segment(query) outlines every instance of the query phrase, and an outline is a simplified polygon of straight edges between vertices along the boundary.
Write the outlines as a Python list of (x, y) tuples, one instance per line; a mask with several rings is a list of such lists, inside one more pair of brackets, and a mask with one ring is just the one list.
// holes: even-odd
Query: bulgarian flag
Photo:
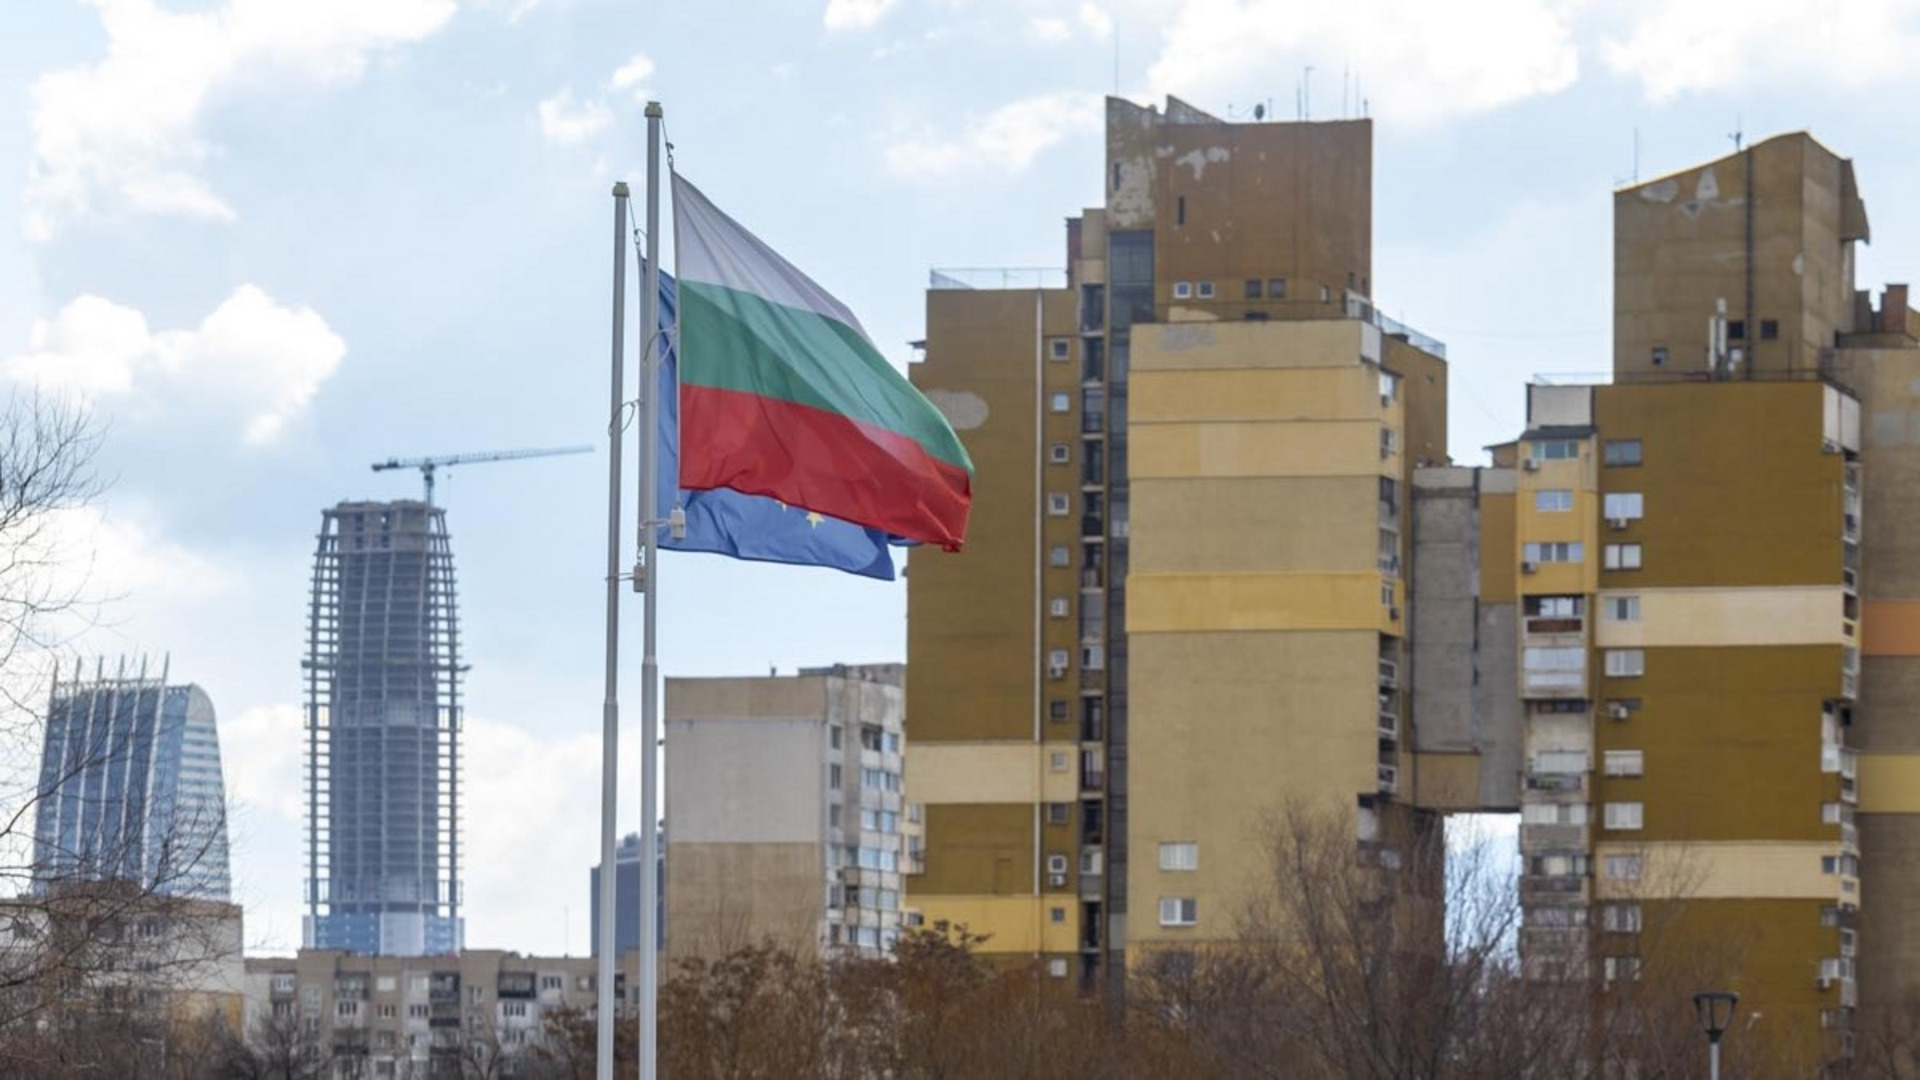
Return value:
[(881, 356), (850, 310), (707, 200), (694, 186), (676, 174), (672, 183), (678, 271), (680, 486), (688, 490), (730, 489), (956, 551), (963, 543), (970, 504), (972, 467), (969, 456), (942, 414)]

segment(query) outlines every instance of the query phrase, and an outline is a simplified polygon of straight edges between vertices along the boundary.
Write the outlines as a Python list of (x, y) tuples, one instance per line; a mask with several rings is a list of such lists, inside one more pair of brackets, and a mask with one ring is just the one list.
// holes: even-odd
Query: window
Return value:
[(1605, 651), (1605, 674), (1610, 677), (1637, 677), (1645, 674), (1644, 651), (1640, 649), (1615, 649)]
[(1604, 864), (1604, 871), (1607, 878), (1619, 880), (1635, 880), (1641, 877), (1643, 866), (1641, 855), (1612, 854), (1605, 857)]
[(1071, 406), (1071, 396), (1064, 392), (1055, 392), (1050, 399), (1050, 410), (1054, 413), (1067, 413)]
[(1048, 803), (1047, 807), (1048, 823), (1054, 825), (1065, 825), (1069, 823), (1070, 817), (1070, 806), (1065, 803)]
[(1644, 516), (1643, 495), (1637, 492), (1631, 493), (1609, 493), (1604, 496), (1603, 509), (1603, 516), (1609, 519), (1638, 519)]
[(1548, 461), (1553, 460), (1576, 460), (1579, 456), (1579, 442), (1575, 440), (1541, 440), (1529, 443), (1529, 455), (1534, 460)]
[(843, 735), (842, 728), (837, 725), (829, 725), (829, 740), (830, 748), (837, 750), (842, 748), (842, 739)]
[(1641, 906), (1637, 904), (1608, 904), (1603, 906), (1603, 926), (1606, 931), (1620, 933), (1638, 933), (1642, 931), (1643, 922)]
[(1244, 298), (1248, 300), (1259, 300), (1262, 296), (1262, 283), (1260, 279), (1246, 279), (1244, 285)]
[(1284, 278), (1272, 278), (1267, 281), (1267, 299), (1284, 299), (1286, 295), (1286, 282)]
[(1065, 597), (1053, 597), (1049, 603), (1049, 615), (1053, 618), (1067, 618), (1070, 613), (1070, 601)]
[(1067, 856), (1063, 854), (1049, 854), (1047, 858), (1047, 870), (1049, 874), (1063, 875), (1067, 872), (1068, 864)]
[(1053, 772), (1064, 772), (1068, 769), (1069, 755), (1063, 751), (1054, 751), (1049, 754), (1049, 769)]
[(1584, 671), (1586, 658), (1585, 649), (1578, 647), (1559, 648), (1539, 647), (1528, 647), (1523, 650), (1523, 667), (1528, 671)]
[(1068, 961), (1061, 958), (1049, 960), (1049, 973), (1052, 978), (1065, 978), (1068, 973)]
[(1173, 297), (1177, 299), (1186, 299), (1192, 297), (1192, 283), (1185, 281), (1177, 281), (1172, 285)]
[(1603, 463), (1608, 466), (1637, 466), (1642, 464), (1642, 441), (1638, 439), (1605, 440), (1603, 451)]
[(1606, 597), (1602, 599), (1608, 620), (1619, 622), (1640, 622), (1640, 597), (1636, 595)]
[(408, 1019), (427, 1019), (430, 1014), (430, 1008), (428, 1004), (424, 1003), (417, 1003), (408, 1005)]
[(1544, 774), (1565, 774), (1582, 773), (1588, 770), (1589, 760), (1587, 753), (1582, 750), (1562, 750), (1560, 751), (1541, 751), (1535, 757), (1534, 772)]
[(1562, 618), (1579, 618), (1583, 615), (1584, 597), (1578, 596), (1527, 596), (1525, 600), (1525, 613), (1531, 617)]
[(512, 1018), (526, 1018), (529, 1014), (529, 1008), (527, 1002), (502, 1002), (501, 1007), (502, 1016)]
[(1210, 299), (1215, 297), (1215, 289), (1213, 281), (1202, 281), (1197, 283), (1196, 292), (1198, 298), (1203, 299)]
[(841, 764), (830, 764), (829, 768), (828, 781), (829, 787), (836, 788), (842, 787), (844, 782), (842, 768)]
[(1640, 830), (1643, 826), (1643, 804), (1639, 802), (1611, 802), (1604, 805), (1604, 827), (1611, 830)]
[(1847, 854), (1836, 856), (1822, 856), (1822, 873), (1830, 875), (1837, 874), (1844, 876), (1854, 877), (1858, 876), (1858, 860), (1856, 856)]
[(1729, 320), (1727, 324), (1727, 336), (1729, 340), (1745, 340), (1745, 320)]
[(1056, 567), (1066, 567), (1070, 565), (1070, 558), (1068, 548), (1062, 545), (1055, 545), (1049, 551), (1049, 565)]
[(1525, 544), (1523, 550), (1523, 560), (1532, 563), (1583, 563), (1584, 549), (1583, 542), (1542, 542)]
[(1398, 440), (1396, 431), (1388, 426), (1381, 429), (1380, 448), (1383, 457), (1389, 456), (1398, 451)]
[(1638, 980), (1640, 973), (1640, 958), (1636, 956), (1608, 956), (1603, 959), (1603, 974), (1606, 982)]
[(1605, 544), (1603, 555), (1603, 567), (1608, 570), (1636, 570), (1642, 568), (1642, 545), (1638, 543)]
[(1054, 361), (1064, 361), (1070, 358), (1070, 340), (1066, 338), (1051, 338), (1048, 344), (1050, 359)]
[(1843, 824), (1846, 820), (1843, 804), (1836, 802), (1824, 802), (1822, 806), (1821, 820), (1824, 824)]
[(1047, 511), (1050, 516), (1066, 516), (1070, 510), (1070, 501), (1067, 495), (1062, 493), (1050, 493), (1047, 497)]
[(1535, 492), (1536, 511), (1545, 512), (1561, 512), (1573, 510), (1573, 492), (1565, 489), (1542, 489)]
[(1527, 803), (1522, 806), (1521, 822), (1528, 825), (1587, 825), (1588, 807), (1583, 803)]
[(840, 829), (842, 821), (842, 806), (835, 804), (828, 807), (828, 821), (830, 829)]
[(1069, 446), (1064, 443), (1054, 443), (1049, 446), (1049, 459), (1052, 464), (1066, 464), (1070, 462), (1071, 454)]
[(336, 1002), (336, 1018), (352, 1018), (358, 1016), (360, 1003), (352, 1000), (342, 1000)]
[(1651, 348), (1650, 357), (1652, 366), (1658, 367), (1664, 365), (1668, 358), (1668, 349), (1664, 346), (1656, 346)]
[(1197, 921), (1197, 902), (1195, 898), (1187, 897), (1164, 897), (1159, 900), (1159, 925), (1170, 927), (1195, 925)]
[(1760, 322), (1760, 339), (1765, 340), (1777, 340), (1779, 333), (1779, 328), (1777, 320), (1763, 318)]
[(1069, 705), (1065, 700), (1054, 700), (1049, 702), (1049, 719), (1056, 722), (1065, 722), (1069, 717)]
[(1164, 871), (1197, 871), (1198, 851), (1197, 841), (1163, 843), (1159, 845), (1159, 868)]
[(1615, 777), (1638, 777), (1644, 775), (1644, 751), (1637, 750), (1608, 750), (1603, 752), (1603, 766), (1605, 775)]
[(1057, 924), (1066, 922), (1066, 909), (1063, 907), (1055, 906), (1049, 908), (1050, 921)]

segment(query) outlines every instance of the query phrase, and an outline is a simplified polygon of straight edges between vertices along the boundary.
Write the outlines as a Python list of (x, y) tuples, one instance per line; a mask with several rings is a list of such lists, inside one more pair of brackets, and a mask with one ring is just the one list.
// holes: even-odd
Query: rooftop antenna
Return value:
[(1266, 106), (1260, 103), (1256, 103), (1253, 108), (1253, 115), (1256, 122), (1263, 120), (1266, 114)]
[(1735, 151), (1738, 152), (1742, 149), (1743, 137), (1743, 121), (1740, 115), (1736, 113), (1736, 130), (1727, 135), (1732, 141)]
[(1351, 118), (1350, 101), (1350, 65), (1344, 65), (1343, 70), (1342, 95), (1342, 107), (1341, 116), (1342, 120)]
[(1303, 85), (1303, 119), (1311, 119), (1311, 76), (1314, 69), (1312, 65), (1307, 65), (1304, 70)]

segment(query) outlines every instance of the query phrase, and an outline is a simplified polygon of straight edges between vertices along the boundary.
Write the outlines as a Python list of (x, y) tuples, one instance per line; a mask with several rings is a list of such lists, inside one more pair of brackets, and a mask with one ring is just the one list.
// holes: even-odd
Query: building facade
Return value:
[[(910, 555), (908, 653), (915, 733), (908, 777), (926, 812), (927, 869), (912, 885), (921, 914), (989, 934), (988, 952), (1042, 958), (1056, 976), (1114, 970), (1158, 948), (1186, 949), (1230, 936), (1265, 849), (1265, 820), (1289, 801), (1338, 807), (1367, 844), (1436, 843), (1438, 818), (1415, 809), (1423, 778), (1408, 709), (1409, 494), (1416, 466), (1446, 462), (1444, 346), (1379, 315), (1371, 301), (1371, 123), (1226, 123), (1171, 98), (1164, 112), (1109, 99), (1104, 203), (1068, 221), (1066, 278), (1061, 287), (969, 289), (960, 275), (936, 272), (928, 300), (928, 337), (913, 379), (961, 431), (976, 462), (977, 494), (967, 549), (957, 556)], [(1480, 763), (1499, 733), (1464, 726), (1435, 758), (1433, 792), (1477, 807)]]
[(74, 882), (125, 880), (162, 895), (225, 903), (231, 894), (224, 786), (214, 708), (206, 692), (194, 685), (169, 686), (165, 670), (151, 677), (144, 661), (135, 671), (123, 660), (110, 675), (101, 661), (90, 679), (77, 667), (71, 679), (55, 681), (48, 712), (36, 803), (33, 885), (40, 894)]
[(904, 670), (897, 664), (802, 669), (794, 676), (667, 679), (666, 687), (667, 855), (665, 952), (669, 958), (719, 955), (768, 940), (808, 955), (847, 952), (876, 955), (891, 948), (907, 919), (903, 881), (917, 859), (917, 830), (902, 782)]
[(306, 657), (307, 815), (306, 943), (310, 946), (393, 956), (456, 952), (462, 943), (459, 849), (461, 679), (455, 579), (444, 510), (421, 501), (343, 503), (324, 512), (314, 564)]
[[(622, 838), (616, 850), (615, 905), (615, 956), (638, 948), (640, 939), (641, 850), (642, 840), (640, 833), (631, 833)], [(601, 865), (597, 864), (590, 868), (590, 955), (598, 956), (599, 948)], [(662, 833), (662, 845), (655, 859), (660, 892), (657, 904), (656, 937), (658, 943), (665, 943), (664, 919), (666, 882), (665, 845)]]

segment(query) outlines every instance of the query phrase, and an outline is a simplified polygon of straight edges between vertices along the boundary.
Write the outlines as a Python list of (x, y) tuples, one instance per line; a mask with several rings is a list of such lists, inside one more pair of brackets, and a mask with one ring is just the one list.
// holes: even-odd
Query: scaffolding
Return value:
[(459, 659), (456, 583), (444, 511), (421, 501), (342, 503), (324, 512), (312, 575), (306, 670), (307, 945), (387, 955), (443, 954), (461, 949), (459, 854), (460, 684), (465, 670)]

